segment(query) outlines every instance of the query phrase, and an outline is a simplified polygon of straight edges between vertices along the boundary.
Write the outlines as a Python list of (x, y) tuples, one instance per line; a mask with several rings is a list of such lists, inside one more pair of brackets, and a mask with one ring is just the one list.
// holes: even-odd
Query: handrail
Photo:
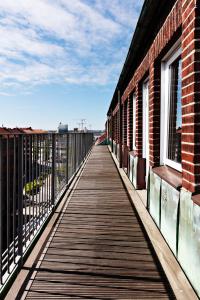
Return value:
[(62, 194), (67, 188), (70, 181), (85, 159), (93, 144), (94, 140), (92, 133), (68, 133), (64, 134), (48, 133), (20, 134), (7, 133), (5, 134), (0, 134), (0, 293), (12, 275), (13, 271), (22, 264), (23, 258), (28, 248), (55, 207), (60, 199)]

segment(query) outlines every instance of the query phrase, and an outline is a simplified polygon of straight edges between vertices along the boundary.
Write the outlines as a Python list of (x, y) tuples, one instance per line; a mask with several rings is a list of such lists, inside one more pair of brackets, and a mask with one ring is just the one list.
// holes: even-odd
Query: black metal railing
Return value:
[(67, 134), (8, 134), (0, 135), (0, 289), (2, 289), (14, 270), (22, 261), (23, 257), (31, 243), (51, 213), (77, 171), (89, 152), (93, 144), (93, 134), (89, 133), (69, 133)]

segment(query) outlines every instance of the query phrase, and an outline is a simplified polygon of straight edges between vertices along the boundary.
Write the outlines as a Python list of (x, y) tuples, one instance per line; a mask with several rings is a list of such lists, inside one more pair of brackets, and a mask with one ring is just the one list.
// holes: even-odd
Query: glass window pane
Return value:
[(181, 143), (182, 121), (182, 117), (181, 94), (181, 64), (181, 58), (179, 57), (178, 59), (173, 62), (170, 66), (170, 76), (171, 80), (170, 89), (169, 110), (169, 114), (168, 137), (168, 159), (172, 160), (178, 163), (181, 163)]

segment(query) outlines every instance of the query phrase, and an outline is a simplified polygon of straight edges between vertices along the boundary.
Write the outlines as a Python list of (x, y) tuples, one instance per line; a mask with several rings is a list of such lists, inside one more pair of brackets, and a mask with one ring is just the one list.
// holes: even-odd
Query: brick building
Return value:
[(135, 188), (146, 190), (146, 205), (149, 212), (164, 236), (171, 249), (199, 295), (200, 295), (200, 279), (199, 275), (200, 263), (200, 116), (200, 0), (164, 0), (160, 1), (146, 0), (143, 7), (132, 41), (107, 114), (107, 129), (110, 146), (119, 161), (120, 167), (124, 168)]

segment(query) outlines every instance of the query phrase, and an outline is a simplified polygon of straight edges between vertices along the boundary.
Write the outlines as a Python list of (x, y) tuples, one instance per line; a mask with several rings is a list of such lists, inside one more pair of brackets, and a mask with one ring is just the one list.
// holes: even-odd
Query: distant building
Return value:
[(58, 133), (63, 134), (68, 133), (68, 124), (64, 124), (60, 123), (58, 127)]

